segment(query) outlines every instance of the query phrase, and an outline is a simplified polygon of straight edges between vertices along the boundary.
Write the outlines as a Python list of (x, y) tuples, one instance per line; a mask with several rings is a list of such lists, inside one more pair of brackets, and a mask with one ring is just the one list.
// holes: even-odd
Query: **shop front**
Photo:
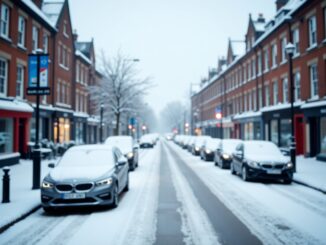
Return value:
[(89, 117), (88, 114), (84, 113), (74, 113), (74, 135), (75, 143), (78, 144), (85, 144), (87, 141), (86, 137), (87, 133), (87, 118)]
[(53, 117), (53, 124), (54, 142), (62, 144), (67, 143), (65, 144), (69, 143), (72, 139), (73, 133), (73, 111), (71, 110), (66, 110), (57, 108), (54, 112)]
[(88, 117), (87, 120), (87, 141), (85, 141), (89, 144), (94, 144), (98, 143), (99, 137), (100, 119), (96, 117), (92, 116), (94, 117)]
[(240, 114), (234, 116), (233, 121), (236, 126), (235, 127), (235, 136), (236, 138), (240, 138), (244, 140), (259, 140), (263, 139), (263, 132), (262, 127), (263, 123), (261, 115), (262, 115), (261, 112), (248, 112)]
[(27, 144), (29, 137), (29, 122), (33, 112), (33, 108), (28, 104), (22, 101), (15, 100), (11, 99), (0, 99), (0, 116), (1, 114), (0, 123), (0, 167), (6, 165), (10, 165), (18, 163), (20, 156), (25, 157), (28, 151)]
[(304, 152), (306, 156), (310, 157), (314, 157), (316, 156), (318, 160), (326, 161), (326, 101), (320, 101), (318, 102), (314, 102), (305, 104), (301, 106), (304, 116), (305, 129), (306, 139), (306, 143), (304, 148)]
[[(281, 109), (275, 110), (267, 110), (263, 111), (263, 116), (262, 114), (264, 125), (264, 139), (274, 142), (279, 148), (289, 149), (291, 144), (291, 114), (290, 107), (288, 106)], [(294, 109), (294, 119), (295, 117), (294, 126), (294, 133), (296, 145), (296, 154), (299, 155), (303, 154), (304, 139), (304, 135), (303, 114), (301, 114), (300, 106), (296, 106)]]
[[(46, 139), (50, 141), (53, 140), (53, 133), (52, 126), (53, 116), (54, 110), (50, 107), (44, 106), (40, 106), (39, 117), (40, 115), (39, 124), (39, 140)], [(36, 134), (36, 129), (35, 110), (35, 106), (33, 116), (30, 122), (30, 139), (28, 139), (32, 142), (35, 142)]]

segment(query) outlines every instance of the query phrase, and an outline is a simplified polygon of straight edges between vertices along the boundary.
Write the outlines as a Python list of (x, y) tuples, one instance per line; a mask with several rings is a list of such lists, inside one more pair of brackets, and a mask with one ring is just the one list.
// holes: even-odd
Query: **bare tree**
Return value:
[(161, 124), (161, 130), (168, 131), (172, 130), (174, 128), (181, 130), (182, 126), (184, 122), (184, 115), (186, 111), (185, 107), (181, 102), (177, 101), (173, 101), (173, 102), (168, 103), (164, 108), (161, 113), (162, 117)]
[(139, 103), (148, 90), (152, 85), (151, 79), (149, 78), (142, 79), (138, 77), (138, 72), (135, 68), (135, 63), (130, 59), (120, 54), (113, 58), (108, 58), (102, 53), (102, 70), (103, 78), (96, 85), (89, 88), (91, 95), (91, 99), (98, 109), (103, 102), (105, 113), (105, 120), (112, 121), (112, 117), (114, 117), (115, 127), (114, 134), (119, 136), (120, 130), (120, 124), (123, 116), (128, 113), (136, 113), (140, 108), (141, 103)]

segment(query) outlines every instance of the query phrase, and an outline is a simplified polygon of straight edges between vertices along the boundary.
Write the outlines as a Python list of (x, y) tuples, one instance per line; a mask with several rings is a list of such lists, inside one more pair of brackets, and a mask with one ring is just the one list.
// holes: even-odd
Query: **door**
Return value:
[(296, 155), (300, 155), (304, 154), (304, 144), (305, 140), (304, 127), (303, 114), (298, 114), (300, 115), (295, 115), (295, 123), (294, 127), (296, 144)]

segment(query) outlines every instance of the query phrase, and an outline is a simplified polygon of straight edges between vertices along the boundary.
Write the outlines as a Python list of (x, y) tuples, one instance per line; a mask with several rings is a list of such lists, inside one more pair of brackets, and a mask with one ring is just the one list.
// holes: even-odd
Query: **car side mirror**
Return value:
[(49, 163), (48, 166), (50, 168), (55, 168), (55, 163)]
[(118, 160), (117, 165), (118, 166), (122, 166), (126, 164), (127, 163), (127, 159), (123, 157), (122, 157)]
[(242, 151), (236, 150), (235, 152), (235, 156), (241, 159), (243, 158), (243, 152)]

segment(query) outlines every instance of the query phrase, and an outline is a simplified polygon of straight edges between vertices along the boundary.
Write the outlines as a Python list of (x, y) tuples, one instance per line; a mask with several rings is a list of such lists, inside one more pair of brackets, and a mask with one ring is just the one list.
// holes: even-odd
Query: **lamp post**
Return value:
[(290, 151), (291, 161), (293, 165), (294, 172), (296, 172), (296, 145), (294, 133), (294, 93), (293, 74), (293, 67), (292, 60), (295, 49), (295, 47), (290, 41), (286, 46), (285, 48), (289, 58), (289, 71), (290, 89), (290, 93), (291, 113), (291, 142)]
[(103, 117), (104, 105), (105, 104), (101, 103), (100, 110), (100, 142), (103, 143)]

